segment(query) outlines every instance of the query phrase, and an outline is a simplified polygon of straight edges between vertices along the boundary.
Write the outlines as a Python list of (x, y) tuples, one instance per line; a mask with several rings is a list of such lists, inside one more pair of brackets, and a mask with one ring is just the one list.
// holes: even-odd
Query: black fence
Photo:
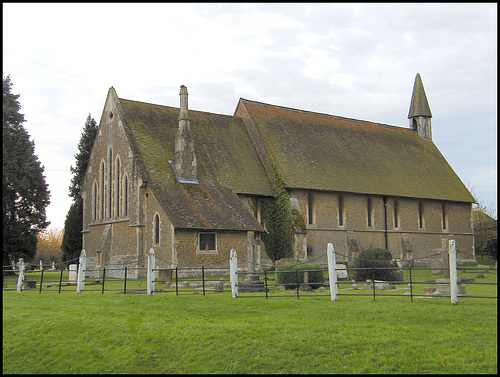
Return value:
[[(412, 303), (414, 298), (421, 298), (428, 297), (435, 298), (451, 296), (449, 278), (445, 278), (449, 272), (449, 268), (415, 267), (380, 268), (345, 268), (346, 275), (354, 275), (355, 271), (363, 270), (371, 275), (371, 279), (359, 281), (349, 278), (337, 278), (338, 296), (370, 296), (375, 301), (377, 296), (408, 297)], [(298, 298), (325, 296), (331, 297), (330, 286), (328, 281), (322, 284), (305, 282), (304, 274), (321, 272), (327, 276), (328, 269), (318, 269), (305, 270), (291, 269), (286, 271), (269, 271), (258, 274), (261, 285), (256, 284), (255, 274), (249, 273), (238, 273), (242, 278), (238, 285), (246, 287), (243, 291), (239, 290), (237, 298), (273, 298), (294, 296)], [(459, 275), (482, 272), (478, 276), (488, 274), (494, 277), (493, 281), (479, 282), (474, 278), (461, 277), (457, 278), (458, 290), (458, 298), (476, 298), (497, 299), (497, 268), (473, 267), (458, 267)], [(382, 281), (376, 279), (377, 272), (391, 270), (405, 273), (404, 279), (393, 281)], [(295, 275), (295, 282), (279, 283), (276, 274), (288, 274)], [(494, 289), (474, 289), (474, 291), (482, 291), (473, 294), (465, 292), (465, 286), (490, 287), (494, 286)], [(254, 275), (253, 279), (245, 285), (245, 276)], [(434, 279), (426, 279), (425, 275), (435, 274)]]
[[(398, 268), (343, 268), (348, 277), (337, 279), (337, 296), (363, 296), (372, 297), (374, 301), (380, 296), (407, 297), (412, 303), (414, 298), (431, 297), (450, 297), (449, 284), (445, 274), (450, 272), (448, 268), (414, 267), (409, 266)], [(238, 298), (266, 298), (291, 297), (302, 298), (323, 296), (331, 297), (330, 287), (328, 279), (328, 269), (275, 271), (270, 269), (259, 273), (238, 272)], [(173, 293), (177, 295), (217, 293), (232, 293), (228, 268), (200, 266), (195, 267), (155, 268), (154, 293)], [(83, 292), (114, 292), (118, 294), (134, 294), (147, 293), (147, 267), (123, 267), (118, 268), (86, 269), (85, 274), (93, 273), (99, 278), (86, 278)], [(458, 266), (457, 271), (460, 276), (457, 280), (459, 285), (458, 298), (474, 298), (497, 299), (497, 268), (487, 267), (464, 267)], [(23, 290), (43, 292), (76, 292), (76, 279), (69, 282), (69, 271), (61, 264), (54, 269), (47, 267), (26, 272)], [(3, 267), (3, 290), (17, 290), (17, 275), (12, 275), (15, 271), (12, 265)], [(381, 281), (376, 279), (379, 270), (393, 270), (404, 273), (403, 278), (395, 281)], [(319, 273), (324, 275), (325, 281), (321, 283), (310, 283), (304, 275), (308, 273)], [(372, 279), (356, 281), (352, 278), (357, 270), (364, 270), (370, 275)], [(277, 274), (294, 276), (291, 282), (278, 282)], [(123, 278), (110, 277), (114, 271), (123, 271)], [(470, 288), (474, 293), (466, 293), (464, 287)], [(140, 275), (143, 277), (131, 277)]]

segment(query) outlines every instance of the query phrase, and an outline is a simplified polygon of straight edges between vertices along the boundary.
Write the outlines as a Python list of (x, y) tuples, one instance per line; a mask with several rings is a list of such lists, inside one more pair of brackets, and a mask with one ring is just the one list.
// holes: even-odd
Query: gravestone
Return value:
[[(451, 289), (450, 280), (448, 279), (437, 279), (436, 282), (442, 284), (437, 284), (435, 292), (432, 294), (437, 295), (450, 296), (451, 294)], [(461, 285), (457, 282), (457, 295), (460, 296), (471, 296), (471, 294), (467, 294), (466, 291), (466, 287)]]
[(78, 275), (77, 269), (78, 265), (76, 264), (70, 264), (69, 267), (68, 281), (70, 285), (76, 285), (77, 283), (77, 273)]
[(36, 288), (36, 280), (25, 280), (23, 284), (23, 289)]
[(214, 286), (214, 292), (216, 293), (220, 293), (224, 291), (224, 280), (222, 277), (219, 282), (217, 282)]
[(339, 279), (348, 279), (348, 273), (346, 267), (346, 265), (342, 264), (337, 264), (337, 275)]

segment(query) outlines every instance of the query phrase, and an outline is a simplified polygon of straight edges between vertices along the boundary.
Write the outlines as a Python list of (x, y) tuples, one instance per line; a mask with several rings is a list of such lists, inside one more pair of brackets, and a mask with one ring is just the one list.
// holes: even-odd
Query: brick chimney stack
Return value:
[(180, 105), (179, 126), (175, 141), (175, 151), (173, 159), (173, 165), (176, 176), (179, 181), (183, 183), (198, 183), (197, 176), (197, 163), (194, 148), (194, 144), (190, 126), (190, 120), (188, 112), (188, 92), (186, 86), (182, 85), (180, 88)]

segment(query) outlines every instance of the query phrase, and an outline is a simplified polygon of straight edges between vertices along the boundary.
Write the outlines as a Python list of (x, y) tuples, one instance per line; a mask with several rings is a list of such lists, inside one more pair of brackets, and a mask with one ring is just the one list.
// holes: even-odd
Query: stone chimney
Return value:
[(188, 112), (188, 94), (186, 86), (182, 85), (180, 88), (180, 105), (179, 126), (175, 141), (175, 151), (172, 163), (177, 179), (183, 183), (198, 183), (197, 176), (197, 163), (194, 148), (194, 144), (190, 126), (190, 120)]
[(421, 78), (419, 73), (417, 73), (414, 84), (409, 113), (408, 118), (410, 122), (410, 128), (417, 132), (421, 138), (428, 141), (432, 141), (432, 135), (431, 120), (432, 116), (425, 92)]

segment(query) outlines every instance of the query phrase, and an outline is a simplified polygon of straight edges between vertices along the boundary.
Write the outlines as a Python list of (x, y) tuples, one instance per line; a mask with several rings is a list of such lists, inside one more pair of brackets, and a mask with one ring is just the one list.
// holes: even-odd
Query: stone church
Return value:
[(316, 260), (326, 253), (327, 243), (333, 242), (339, 262), (349, 263), (356, 254), (367, 248), (384, 248), (390, 250), (396, 259), (418, 259), (441, 250), (450, 238), (456, 240), (459, 259), (473, 259), (474, 247), (471, 210), (475, 200), (432, 141), (431, 113), (420, 75), (416, 75), (409, 111), (409, 127), (400, 127), (273, 105), (240, 98), (233, 116), (192, 110), (188, 108), (188, 91), (181, 85), (179, 108), (119, 98), (113, 87), (109, 89), (82, 190), (84, 202), (83, 244), (89, 258), (88, 268), (114, 266), (143, 267), (148, 250), (153, 246), (159, 268), (209, 265), (228, 258), (232, 248), (242, 259), (251, 258), (257, 263), (271, 264), (260, 236), (267, 231), (257, 199), (273, 197), (269, 177), (277, 170), (290, 196), (290, 206), (300, 218), (293, 228), (293, 257), (297, 260)]

